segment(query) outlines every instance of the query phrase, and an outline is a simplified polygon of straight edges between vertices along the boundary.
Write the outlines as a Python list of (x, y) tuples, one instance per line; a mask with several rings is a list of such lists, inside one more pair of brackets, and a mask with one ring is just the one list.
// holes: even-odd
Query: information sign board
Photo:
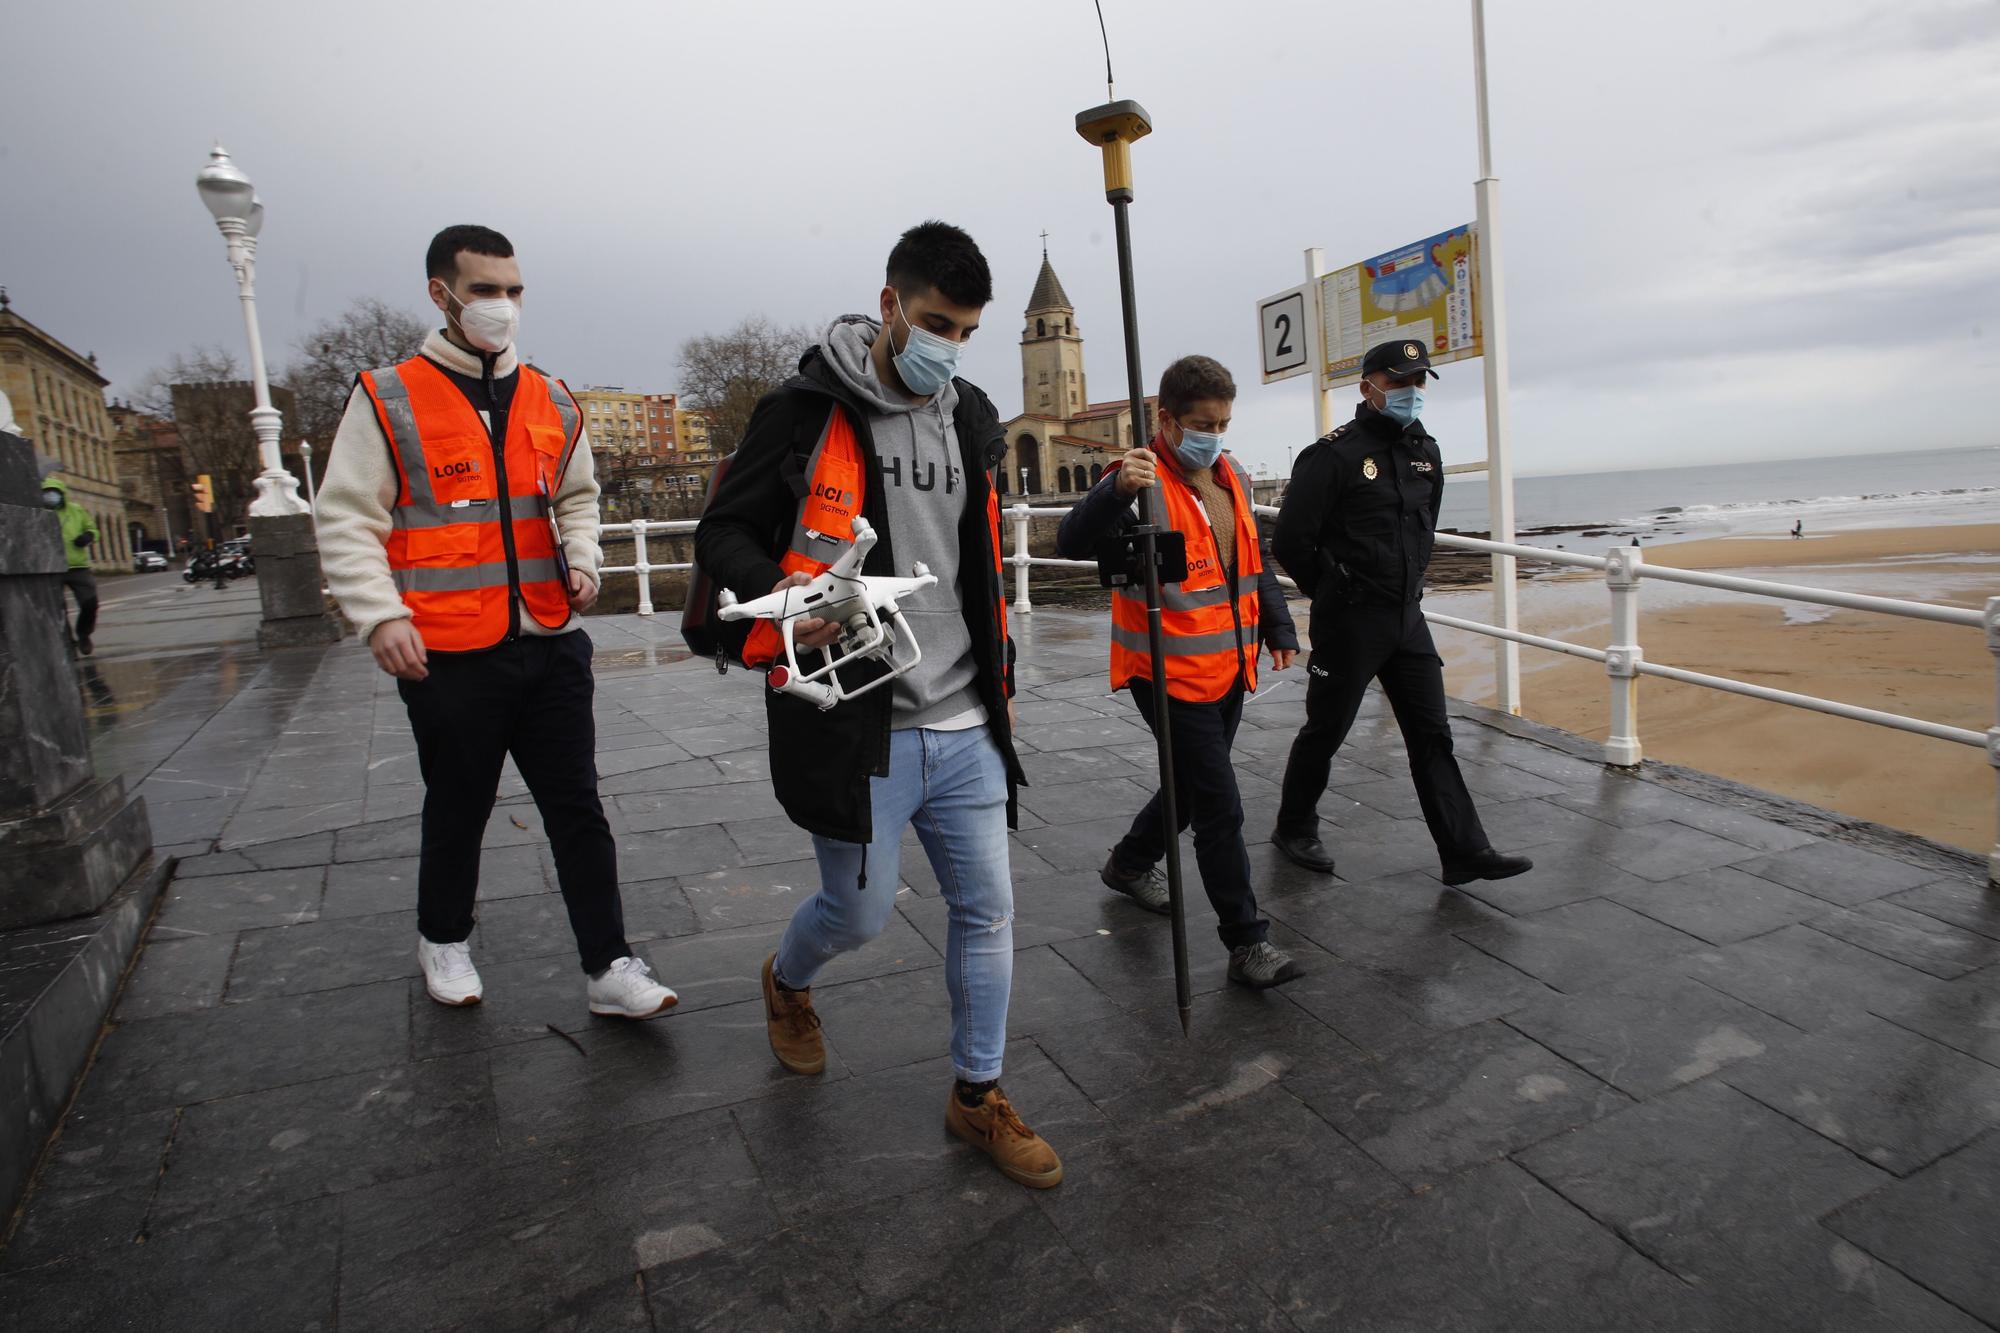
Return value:
[(1358, 382), (1363, 358), (1369, 347), (1393, 339), (1422, 341), (1429, 349), (1432, 364), (1439, 365), (1480, 356), (1483, 350), (1483, 317), (1476, 289), (1477, 260), (1475, 227), (1469, 223), (1328, 274), (1321, 279), (1322, 345), (1325, 350), (1320, 382), (1327, 390)]

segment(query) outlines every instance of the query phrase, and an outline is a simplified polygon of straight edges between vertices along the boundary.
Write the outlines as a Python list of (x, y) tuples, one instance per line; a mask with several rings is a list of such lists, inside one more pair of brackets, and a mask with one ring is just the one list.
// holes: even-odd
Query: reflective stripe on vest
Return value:
[[(399, 592), (437, 592), (474, 590), (491, 586), (506, 586), (508, 566), (502, 561), (497, 563), (445, 568), (410, 568), (391, 570)], [(524, 583), (555, 579), (559, 569), (554, 559), (516, 560)]]
[[(420, 356), (394, 367), (363, 373), (359, 382), (374, 406), (398, 470), (399, 489), (386, 549), (393, 579), (427, 647), (440, 651), (474, 651), (497, 645), (514, 627), (513, 599), (538, 623), (555, 630), (569, 621), (568, 593), (560, 578), (548, 502), (582, 439), (581, 417), (564, 386), (523, 365), (515, 386), (500, 454), (504, 476), (496, 479), (493, 443), (485, 419), (444, 371)], [(509, 541), (518, 581), (509, 582)]]
[[(1170, 462), (1161, 468), (1158, 495), (1165, 505), (1165, 523), (1185, 536), (1190, 574), (1181, 585), (1162, 585), (1161, 621), (1168, 696), (1190, 702), (1209, 702), (1223, 697), (1241, 676), (1246, 689), (1255, 691), (1260, 616), (1259, 577), (1263, 569), (1258, 529), (1248, 503), (1249, 480), (1231, 457), (1228, 488), (1235, 513), (1236, 573), (1232, 579), (1199, 496)], [(1152, 679), (1144, 585), (1114, 589), (1110, 658), (1112, 688), (1119, 689), (1136, 679)], [(1165, 449), (1156, 443), (1153, 450), (1166, 460)]]

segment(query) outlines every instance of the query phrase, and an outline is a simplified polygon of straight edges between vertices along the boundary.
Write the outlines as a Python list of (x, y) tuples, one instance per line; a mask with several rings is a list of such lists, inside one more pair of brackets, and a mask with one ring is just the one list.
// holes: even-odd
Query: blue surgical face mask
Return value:
[(1199, 432), (1182, 427), (1180, 442), (1174, 446), (1175, 455), (1183, 466), (1190, 470), (1200, 470), (1212, 467), (1219, 457), (1223, 447), (1223, 435), (1218, 432)]
[(912, 393), (920, 397), (929, 397), (941, 391), (953, 378), (963, 345), (914, 326), (903, 312), (898, 293), (897, 312), (910, 332), (902, 352), (894, 352), (893, 326), (884, 333), (891, 338), (892, 362), (898, 374)]
[(1381, 412), (1406, 427), (1418, 419), (1424, 404), (1424, 390), (1417, 385), (1383, 390), (1384, 399)]

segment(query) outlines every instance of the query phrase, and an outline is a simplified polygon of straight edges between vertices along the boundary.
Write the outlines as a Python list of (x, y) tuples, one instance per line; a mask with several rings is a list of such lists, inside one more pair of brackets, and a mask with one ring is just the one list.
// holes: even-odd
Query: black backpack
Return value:
[[(681, 619), (681, 634), (690, 651), (700, 657), (714, 659), (718, 673), (726, 673), (730, 663), (743, 664), (742, 654), (755, 620), (724, 621), (719, 614), (718, 596), (722, 587), (697, 561), (690, 568), (684, 608)], [(715, 463), (704, 498), (703, 515), (707, 513), (736, 456), (732, 453)]]

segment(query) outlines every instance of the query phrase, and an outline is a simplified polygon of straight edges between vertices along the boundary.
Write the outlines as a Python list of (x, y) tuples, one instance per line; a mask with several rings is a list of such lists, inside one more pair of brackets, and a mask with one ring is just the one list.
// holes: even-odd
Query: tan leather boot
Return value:
[(775, 952), (765, 962), (762, 969), (762, 985), (767, 1017), (767, 1033), (772, 1050), (781, 1064), (790, 1071), (802, 1074), (820, 1074), (825, 1068), (825, 1053), (820, 1020), (812, 1005), (809, 990), (787, 991), (778, 987), (773, 975)]
[(955, 1087), (948, 1093), (947, 1126), (952, 1133), (991, 1156), (1003, 1174), (1027, 1187), (1045, 1189), (1061, 1184), (1064, 1169), (1055, 1151), (1020, 1119), (1002, 1090), (996, 1086), (988, 1091), (977, 1106), (969, 1108), (961, 1103)]

